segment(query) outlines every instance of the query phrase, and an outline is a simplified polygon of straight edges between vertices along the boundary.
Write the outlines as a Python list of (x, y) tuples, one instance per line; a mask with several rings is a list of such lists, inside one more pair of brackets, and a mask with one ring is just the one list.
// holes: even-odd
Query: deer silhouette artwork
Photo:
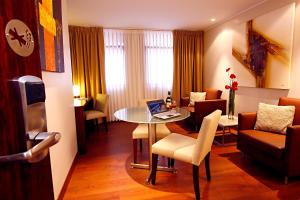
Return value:
[(234, 48), (232, 50), (232, 55), (245, 67), (249, 70), (252, 75), (256, 78), (256, 87), (261, 88), (265, 88), (265, 71), (268, 57), (268, 53), (272, 55), (278, 55), (283, 56), (282, 50), (285, 49), (281, 45), (275, 42), (271, 41), (267, 39), (262, 35), (253, 29), (253, 20), (247, 21), (247, 50), (246, 55), (244, 55)]

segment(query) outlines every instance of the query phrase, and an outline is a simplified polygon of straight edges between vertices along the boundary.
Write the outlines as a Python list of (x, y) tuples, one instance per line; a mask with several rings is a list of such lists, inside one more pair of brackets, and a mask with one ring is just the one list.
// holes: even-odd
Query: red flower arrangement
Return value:
[(229, 72), (231, 68), (227, 68), (226, 71), (228, 74), (229, 80), (229, 84), (227, 85), (225, 85), (225, 89), (233, 89), (231, 90), (236, 91), (238, 88), (238, 82), (236, 80), (236, 75), (233, 73), (229, 74), (231, 73)]
[(234, 119), (234, 112), (235, 102), (234, 104), (235, 98), (235, 92), (238, 88), (238, 83), (236, 79), (237, 78), (235, 74), (234, 73), (230, 73), (230, 69), (232, 68), (227, 68), (226, 71), (228, 74), (229, 80), (229, 84), (225, 85), (225, 89), (227, 89), (229, 90), (229, 94), (228, 111), (228, 119)]

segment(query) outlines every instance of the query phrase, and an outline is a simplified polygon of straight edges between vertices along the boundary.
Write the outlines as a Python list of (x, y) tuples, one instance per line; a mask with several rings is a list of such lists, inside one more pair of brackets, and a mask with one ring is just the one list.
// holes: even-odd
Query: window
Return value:
[(166, 93), (172, 89), (173, 73), (173, 41), (172, 32), (168, 31), (145, 31), (145, 48), (146, 78), (147, 85), (152, 89), (159, 89), (163, 90), (163, 93)]
[(165, 98), (167, 95), (167, 91), (172, 90), (173, 72), (173, 39), (171, 31), (153, 31), (131, 30), (121, 30), (105, 29), (104, 32), (105, 54), (105, 70), (106, 88), (107, 92), (110, 96), (110, 102), (109, 106), (110, 120), (115, 120), (113, 113), (120, 108), (125, 107), (137, 106), (140, 99), (147, 98)]
[(113, 30), (105, 30), (104, 32), (105, 50), (105, 70), (106, 86), (109, 88), (115, 88), (120, 89), (124, 88), (126, 83), (125, 64), (124, 46), (123, 39), (123, 35), (121, 31)]

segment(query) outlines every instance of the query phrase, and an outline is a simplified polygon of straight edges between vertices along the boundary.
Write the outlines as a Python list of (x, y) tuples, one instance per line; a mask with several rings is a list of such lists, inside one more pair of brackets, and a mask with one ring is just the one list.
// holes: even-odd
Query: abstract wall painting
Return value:
[(291, 66), (292, 47), (294, 26), (295, 3), (293, 3), (236, 26), (233, 30), (232, 52), (234, 69), (237, 75), (238, 73), (240, 86), (264, 88), (288, 89), (290, 76)]
[(64, 72), (64, 65), (63, 48), (62, 25), (62, 17), (61, 4), (61, 0), (38, 0), (39, 25), (40, 56), (41, 62), (42, 70), (46, 71), (57, 72)]

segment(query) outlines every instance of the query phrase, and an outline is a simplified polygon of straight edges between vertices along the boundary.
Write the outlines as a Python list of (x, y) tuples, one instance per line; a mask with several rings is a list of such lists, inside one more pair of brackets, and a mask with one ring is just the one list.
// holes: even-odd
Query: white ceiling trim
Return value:
[[(107, 28), (130, 29), (138, 30), (142, 29), (155, 30), (172, 30), (176, 29), (199, 30), (208, 30), (225, 22), (234, 18), (239, 15), (261, 5), (270, 0), (68, 0), (69, 25), (90, 26), (101, 26)], [(215, 22), (210, 21), (211, 18), (216, 18)]]
[(296, 0), (265, 0), (263, 1), (258, 3), (232, 16), (227, 18), (220, 22), (214, 24), (204, 29), (205, 32), (215, 28), (220, 25), (232, 20), (235, 20), (236, 22), (240, 22), (255, 18), (256, 17), (262, 15), (266, 13), (284, 6), (290, 3), (293, 3), (298, 1)]

